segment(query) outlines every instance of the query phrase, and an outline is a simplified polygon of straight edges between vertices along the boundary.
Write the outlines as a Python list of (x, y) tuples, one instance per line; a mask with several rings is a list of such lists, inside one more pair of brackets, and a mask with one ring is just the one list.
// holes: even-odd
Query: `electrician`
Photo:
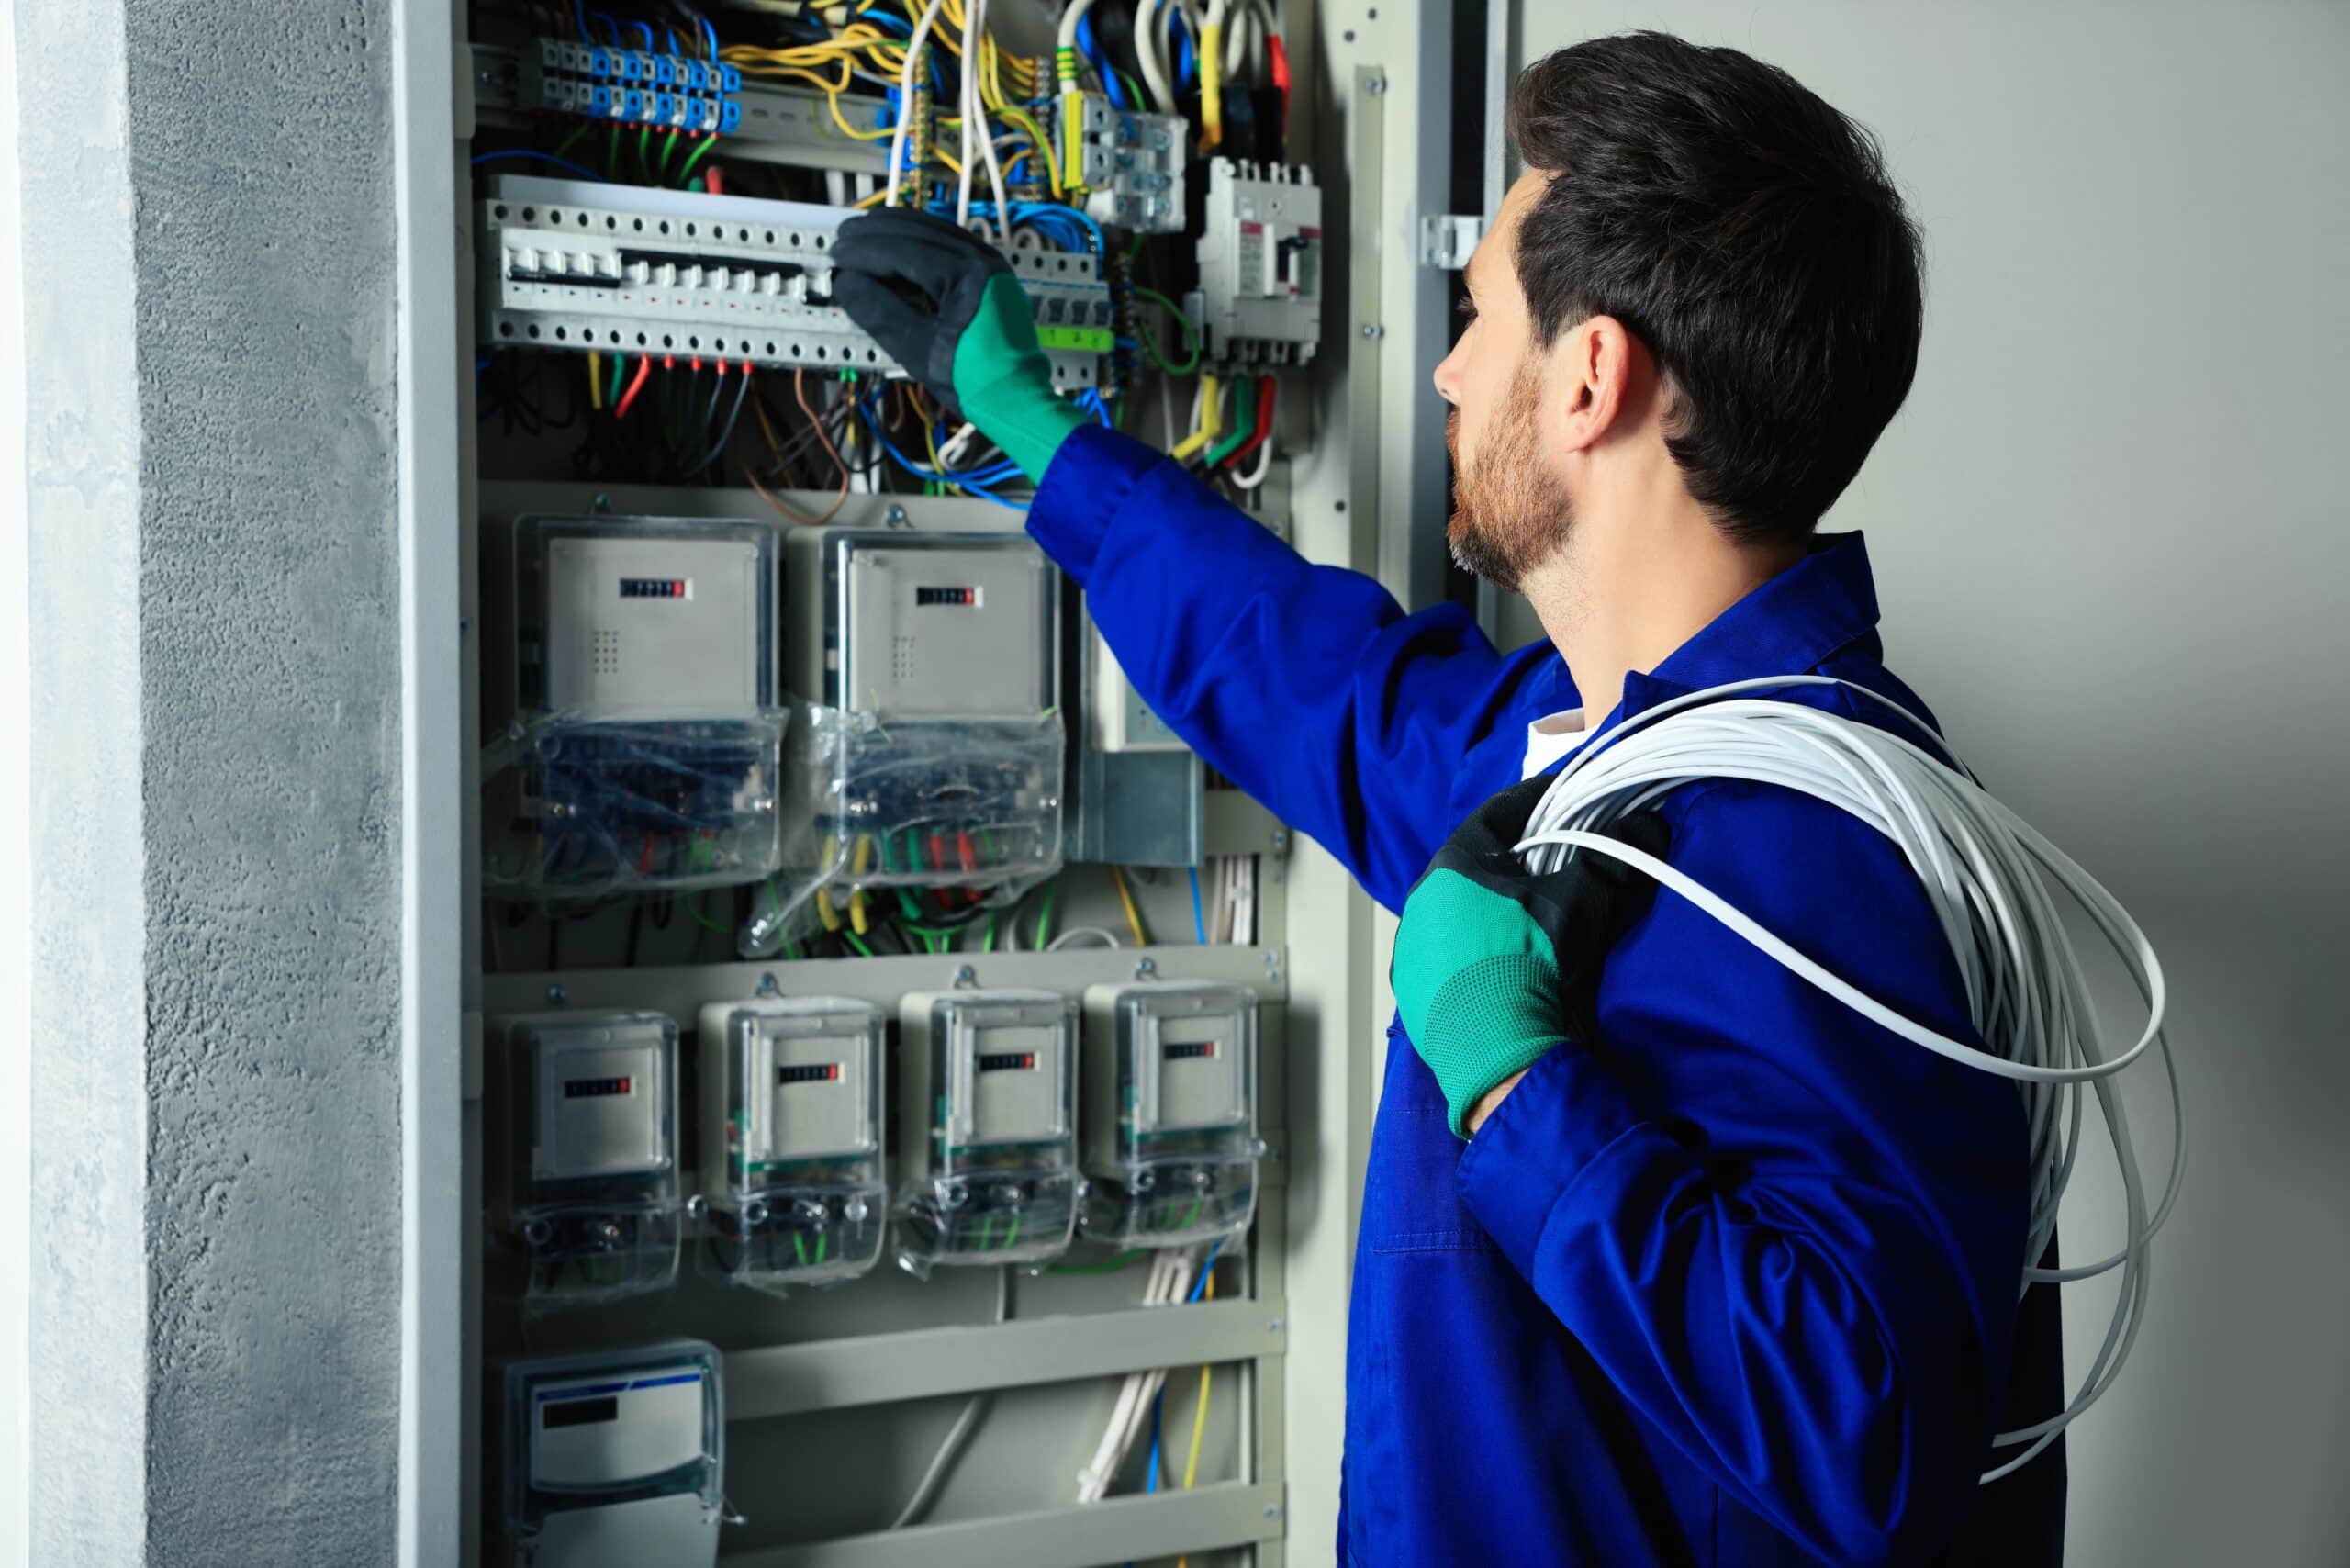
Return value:
[[(2055, 1414), (2063, 1401), (2053, 1292), (2019, 1293), (2031, 1193), (2027, 1127), (2013, 1085), (1916, 1048), (1817, 991), (1674, 895), (1639, 892), (1591, 855), (1538, 885), (1508, 853), (1549, 772), (1580, 743), (1677, 694), (1744, 678), (1824, 672), (1924, 710), (1885, 666), (1862, 538), (1813, 534), (1908, 392), (1922, 329), (1919, 241), (1867, 133), (1781, 72), (1737, 52), (1642, 33), (1581, 43), (1534, 64), (1514, 88), (1512, 134), (1528, 166), (1468, 270), (1473, 317), (1435, 377), (1450, 414), (1458, 501), (1448, 537), (1462, 566), (1529, 599), (1551, 640), (1504, 655), (1453, 605), (1406, 614), (1369, 577), (1307, 563), (1171, 459), (1095, 424), (1054, 394), (1023, 292), (990, 247), (946, 223), (889, 210), (842, 226), (835, 297), (909, 371), (1038, 481), (1029, 532), (1087, 589), (1091, 611), (1138, 691), (1211, 764), (1343, 861), (1374, 899), (1404, 913), (1393, 973), (1398, 1002), (1363, 1198), (1350, 1316), (1339, 1557), (1348, 1563), (2053, 1563), (2062, 1559), (2063, 1450), (1984, 1485), (1993, 1435)], [(1770, 785), (1718, 779), (1679, 789), (1623, 829), (1888, 1006), (1972, 1041), (1962, 977), (1915, 876), (1891, 843), (1832, 805)], [(1875, 722), (1838, 688), (1786, 696)]]

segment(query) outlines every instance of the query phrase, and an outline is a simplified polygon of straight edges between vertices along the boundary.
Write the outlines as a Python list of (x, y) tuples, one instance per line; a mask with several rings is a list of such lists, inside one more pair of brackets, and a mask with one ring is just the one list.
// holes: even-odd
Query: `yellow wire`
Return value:
[(1027, 111), (1016, 106), (1007, 106), (1002, 111), (1003, 118), (1026, 133), (1034, 149), (1033, 161), (1042, 162), (1046, 170), (1052, 193), (1058, 198), (1063, 196), (1065, 188), (1058, 160), (1053, 155), (1052, 149), (1040, 126)]
[(1180, 462), (1204, 449), (1220, 436), (1222, 413), (1220, 383), (1215, 375), (1204, 374), (1202, 377), (1203, 398), (1202, 423), (1194, 431), (1170, 452), (1169, 456)]
[(588, 355), (588, 363), (591, 408), (592, 411), (600, 411), (602, 408), (602, 379), (600, 372), (600, 353), (591, 350)]
[[(868, 933), (868, 920), (865, 890), (860, 887), (853, 889), (850, 897), (850, 916), (854, 932), (861, 936)], [(860, 834), (857, 839), (851, 875), (862, 876), (869, 865), (872, 840), (870, 834)]]
[(1125, 913), (1138, 946), (1148, 946), (1148, 941), (1136, 904), (1121, 868), (1114, 865), (1111, 868), (1116, 888), (1124, 906)]
[(1202, 25), (1198, 54), (1201, 87), (1201, 108), (1203, 122), (1201, 144), (1203, 151), (1214, 148), (1220, 143), (1223, 132), (1222, 73), (1223, 32), (1222, 25)]
[[(840, 920), (831, 900), (829, 889), (820, 886), (815, 900), (820, 919), (827, 931), (840, 930)], [(822, 857), (828, 872), (837, 848), (837, 835), (828, 834), (823, 840)], [(768, 438), (773, 445), (772, 432)], [(763, 420), (765, 410), (760, 410)]]
[[(1203, 1364), (1201, 1370), (1201, 1383), (1182, 1483), (1183, 1490), (1194, 1489), (1212, 1386), (1212, 1366)], [(1204, 1290), (1205, 1300), (1213, 1301), (1214, 1297), (1214, 1281), (1211, 1265)], [(1178, 1557), (1178, 1568), (1187, 1568), (1188, 1557)]]

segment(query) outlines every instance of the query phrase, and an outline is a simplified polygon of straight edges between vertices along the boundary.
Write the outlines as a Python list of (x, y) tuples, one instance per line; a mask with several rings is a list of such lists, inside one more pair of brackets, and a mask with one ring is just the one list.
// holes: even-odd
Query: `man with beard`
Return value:
[[(1559, 878), (1528, 879), (1509, 853), (1550, 771), (1580, 746), (1678, 695), (1738, 681), (1824, 673), (1925, 711), (1885, 666), (1862, 539), (1814, 533), (1908, 391), (1923, 313), (1919, 240), (1868, 134), (1783, 73), (1737, 52), (1644, 33), (1583, 43), (1532, 65), (1513, 92), (1512, 134), (1528, 166), (1467, 274), (1473, 316), (1435, 381), (1449, 402), (1459, 496), (1449, 538), (1463, 566), (1528, 597), (1550, 640), (1504, 655), (1453, 606), (1406, 614), (1370, 578), (1305, 563), (1170, 459), (1091, 423), (1053, 394), (1020, 289), (990, 248), (946, 224), (890, 212), (843, 226), (835, 297), (909, 370), (1039, 482), (1029, 531), (1087, 589), (1093, 616), (1139, 691), (1210, 763), (1344, 861), (1374, 898), (1404, 913), (1393, 973), (1399, 1010), (1369, 1164), (1351, 1312), (1340, 1559), (1354, 1563), (2048, 1563), (2061, 1560), (2065, 1478), (2061, 1448), (1988, 1484), (1995, 1434), (2028, 1428), (2061, 1404), (2053, 1293), (2019, 1294), (2030, 1205), (2027, 1126), (2013, 1086), (1915, 1048), (1795, 977), (1675, 895), (1651, 896), (1585, 855)], [(1830, 804), (1767, 784), (1717, 779), (1675, 790), (1622, 829), (1890, 1008), (1972, 1040), (1964, 986), (1922, 890), (1893, 845)], [(1872, 723), (1884, 715), (1838, 687), (1774, 692)]]

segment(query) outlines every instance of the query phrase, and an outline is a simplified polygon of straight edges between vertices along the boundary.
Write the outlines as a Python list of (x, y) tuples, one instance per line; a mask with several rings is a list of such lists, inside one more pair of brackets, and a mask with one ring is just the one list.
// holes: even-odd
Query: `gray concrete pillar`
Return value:
[(20, 289), (0, 332), (22, 331), (27, 687), (31, 712), (29, 1089), (27, 1545), (42, 1565), (378, 1563), (395, 1556), (400, 1309), (399, 586), (397, 521), (389, 1), (12, 0), (17, 192)]

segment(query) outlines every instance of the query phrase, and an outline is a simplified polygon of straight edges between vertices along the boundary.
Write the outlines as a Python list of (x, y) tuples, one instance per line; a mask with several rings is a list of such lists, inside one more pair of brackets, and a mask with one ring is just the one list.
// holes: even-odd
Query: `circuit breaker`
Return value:
[(715, 1562), (722, 1516), (723, 1420), (720, 1352), (706, 1343), (681, 1339), (632, 1350), (517, 1361), (505, 1368), (505, 1525), (511, 1562), (519, 1568), (710, 1568)]
[(896, 1249), (901, 1264), (919, 1275), (938, 1265), (1022, 1263), (1050, 1258), (1066, 1249), (1073, 1232), (1078, 1192), (1076, 1115), (1078, 1002), (1060, 992), (1025, 990), (965, 990), (908, 994), (901, 1003), (902, 1091)]
[(537, 896), (579, 898), (746, 882), (776, 869), (780, 851), (778, 776), (783, 715), (777, 700), (777, 526), (768, 521), (531, 515), (511, 523), (512, 714), (500, 777), (511, 805), (487, 836), (489, 882)]
[(1204, 229), (1197, 244), (1200, 286), (1192, 297), (1193, 318), (1203, 322), (1207, 359), (1226, 364), (1299, 364), (1310, 362), (1320, 341), (1325, 268), (1320, 194), (1310, 169), (1217, 159), (1209, 162)]
[(884, 1016), (868, 1002), (828, 997), (765, 997), (705, 1005), (699, 1014), (699, 1139), (707, 1259), (731, 1282), (777, 1292), (853, 1278), (869, 1270), (880, 1256), (888, 1204), (883, 1156), (883, 1107), (886, 1103)]
[(678, 1036), (674, 1021), (659, 1014), (580, 1011), (524, 1015), (506, 1021), (491, 1061), (495, 1103), (506, 1110), (488, 1123), (503, 1145), (494, 1148), (492, 1169), (501, 1182), (494, 1207), (505, 1255), (520, 1264), (519, 1294), (532, 1310), (588, 1304), (666, 1288), (677, 1272), (681, 1210), (675, 1093)]
[(1257, 997), (1245, 987), (1207, 982), (1139, 981), (1090, 988), (1085, 996), (1085, 1199), (1081, 1223), (1087, 1238), (1121, 1247), (1181, 1245), (1245, 1233), (1254, 1215), (1261, 1144), (1257, 1131)]

